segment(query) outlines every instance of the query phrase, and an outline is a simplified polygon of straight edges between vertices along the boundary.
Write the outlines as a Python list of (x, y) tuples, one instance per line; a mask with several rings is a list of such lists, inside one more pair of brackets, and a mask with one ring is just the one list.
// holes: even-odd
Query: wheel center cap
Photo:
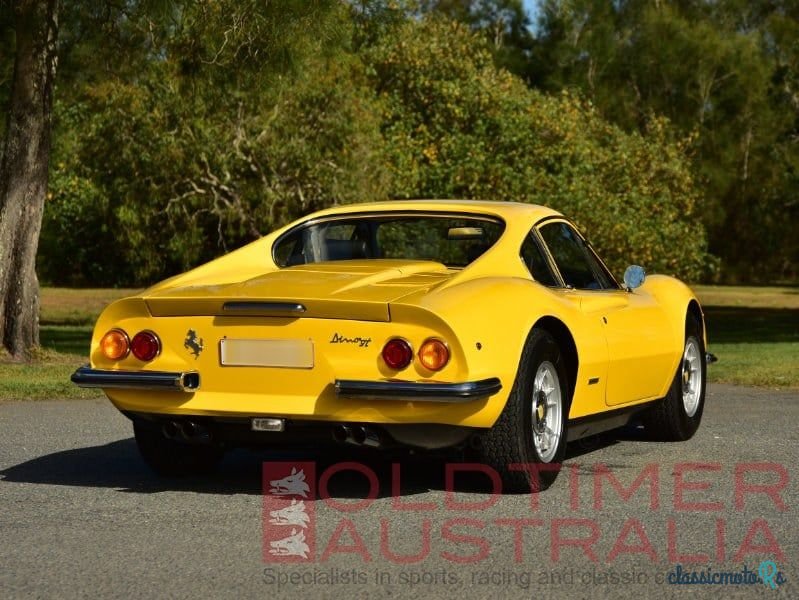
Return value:
[(542, 428), (545, 421), (547, 409), (546, 404), (546, 395), (543, 391), (539, 391), (536, 400), (535, 412), (536, 416), (537, 424)]
[(690, 365), (688, 361), (684, 361), (683, 366), (683, 382), (686, 386), (689, 383), (690, 379)]

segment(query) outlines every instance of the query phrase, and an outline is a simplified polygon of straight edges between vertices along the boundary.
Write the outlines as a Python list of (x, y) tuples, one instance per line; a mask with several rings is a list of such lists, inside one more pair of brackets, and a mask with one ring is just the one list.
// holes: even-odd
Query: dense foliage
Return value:
[[(290, 36), (304, 41), (304, 47), (274, 50), (261, 29), (277, 28), (253, 3), (246, 25), (227, 22), (237, 3), (220, 12), (217, 2), (190, 5), (179, 15), (180, 25), (157, 43), (163, 57), (123, 77), (105, 78), (80, 86), (70, 103), (62, 99), (56, 107), (59, 155), (52, 167), (52, 196), (44, 222), (40, 271), (47, 280), (67, 284), (138, 285), (193, 267), (302, 215), (333, 203), (349, 202), (386, 194), (378, 154), (382, 148), (377, 111), (362, 76), (363, 67), (353, 56), (343, 53), (327, 56), (324, 39), (312, 41), (295, 27)], [(307, 23), (306, 35), (338, 31), (346, 12), (334, 5), (315, 14), (316, 24)], [(289, 64), (300, 57), (303, 65)], [(275, 55), (274, 61), (258, 58)]]
[[(40, 247), (40, 276), (49, 283), (75, 285), (142, 285), (190, 267), (258, 237), (300, 215), (330, 204), (416, 197), (484, 198), (549, 204), (574, 218), (617, 273), (632, 262), (693, 280), (751, 271), (759, 264), (765, 277), (792, 276), (795, 241), (788, 233), (795, 147), (789, 134), (797, 112), (786, 111), (766, 123), (765, 110), (790, 104), (776, 89), (794, 90), (793, 58), (787, 55), (781, 81), (763, 65), (763, 39), (732, 24), (726, 29), (714, 26), (717, 15), (687, 13), (693, 3), (646, 3), (542, 2), (534, 34), (519, 1), (430, 2), (172, 1), (139, 1), (65, 4), (50, 189)], [(795, 22), (787, 14), (782, 21), (768, 20), (775, 40), (788, 38)], [(3, 75), (8, 71), (8, 53), (0, 52), (0, 102), (6, 98)], [(0, 50), (8, 49), (7, 21), (0, 10)], [(721, 68), (739, 60), (738, 79)], [(709, 95), (701, 102), (695, 97), (703, 88)]]
[(592, 101), (603, 116), (628, 131), (645, 131), (651, 114), (664, 115), (680, 135), (695, 135), (692, 164), (703, 197), (700, 216), (709, 233), (711, 250), (723, 258), (722, 277), (747, 281), (794, 280), (799, 276), (799, 240), (794, 233), (799, 216), (799, 75), (799, 4), (794, 0), (732, 0), (709, 2), (702, 0), (622, 0), (614, 3), (589, 0), (543, 0), (539, 5), (539, 24), (529, 63), (519, 71), (534, 85), (548, 91), (575, 89)]
[(383, 130), (393, 177), (392, 197), (408, 198), (421, 196), (487, 198), (547, 204), (571, 216), (592, 238), (617, 273), (631, 262), (640, 262), (653, 271), (673, 273), (690, 278), (699, 278), (708, 262), (703, 231), (697, 217), (697, 193), (681, 143), (669, 141), (663, 121), (653, 120), (646, 135), (628, 134), (603, 120), (591, 106), (568, 94), (549, 96), (530, 90), (517, 77), (494, 67), (489, 50), (457, 23), (429, 19), (421, 23), (407, 23), (365, 54), (374, 76), (374, 86), (385, 107)]

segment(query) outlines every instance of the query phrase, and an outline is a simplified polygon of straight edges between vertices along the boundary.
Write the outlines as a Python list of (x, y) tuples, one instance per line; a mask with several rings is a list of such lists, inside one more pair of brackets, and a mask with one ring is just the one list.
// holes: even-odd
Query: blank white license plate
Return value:
[(224, 366), (246, 366), (292, 368), (311, 369), (314, 363), (313, 344), (311, 340), (277, 340), (255, 339), (231, 339), (225, 338), (220, 341), (220, 363)]

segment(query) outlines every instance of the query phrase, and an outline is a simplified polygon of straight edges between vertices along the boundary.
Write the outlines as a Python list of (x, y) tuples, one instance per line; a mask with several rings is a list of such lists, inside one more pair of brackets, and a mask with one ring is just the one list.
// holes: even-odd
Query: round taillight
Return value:
[(145, 362), (153, 360), (160, 353), (161, 347), (160, 341), (157, 335), (150, 331), (141, 331), (134, 336), (130, 344), (132, 354), (138, 359)]
[(447, 345), (441, 340), (434, 338), (429, 338), (421, 346), (418, 353), (419, 360), (423, 367), (432, 371), (438, 371), (444, 368), (448, 362), (450, 357)]
[(382, 351), (382, 356), (385, 363), (392, 369), (403, 369), (409, 365), (412, 359), (413, 355), (412, 349), (410, 345), (406, 340), (399, 338), (393, 338), (386, 343)]
[(112, 329), (104, 335), (100, 342), (100, 348), (103, 355), (110, 360), (120, 360), (126, 357), (130, 350), (130, 343), (127, 335), (122, 329)]

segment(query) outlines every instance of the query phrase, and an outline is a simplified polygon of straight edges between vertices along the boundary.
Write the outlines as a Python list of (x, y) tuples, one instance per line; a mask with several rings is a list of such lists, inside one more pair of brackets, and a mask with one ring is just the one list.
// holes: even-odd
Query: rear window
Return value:
[(479, 257), (498, 240), (504, 229), (504, 223), (496, 218), (432, 213), (378, 213), (374, 214), (329, 218), (315, 221), (290, 231), (275, 242), (272, 256), (279, 267), (330, 261), (376, 259), (431, 260), (455, 268), (465, 267)]

